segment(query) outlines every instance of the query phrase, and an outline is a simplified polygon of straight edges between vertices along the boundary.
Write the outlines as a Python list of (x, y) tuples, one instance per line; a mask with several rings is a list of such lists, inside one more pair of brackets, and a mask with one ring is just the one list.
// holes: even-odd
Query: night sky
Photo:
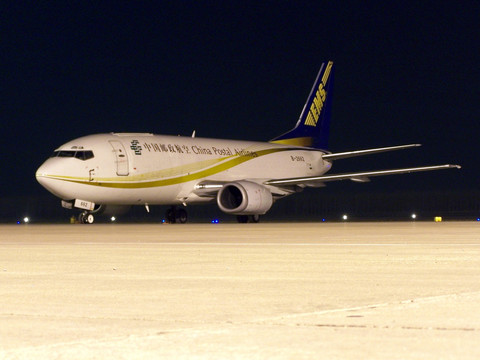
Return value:
[[(200, 1), (148, 2), (126, 1), (45, 1), (37, 2), (7, 1), (0, 5), (1, 140), (3, 150), (0, 193), (2, 197), (47, 195), (34, 178), (35, 171), (54, 149), (73, 138), (100, 132), (148, 132), (189, 136), (195, 128), (197, 136), (253, 140), (268, 140), (294, 127), (322, 61), (333, 60), (336, 66), (333, 111), (329, 148), (332, 152), (422, 142), (423, 148), (335, 162), (332, 173), (356, 170), (369, 170), (448, 163), (462, 164), (463, 170), (378, 178), (367, 184), (354, 184), (361, 191), (377, 189), (458, 189), (467, 191), (479, 188), (478, 140), (480, 133), (479, 1), (441, 2), (410, 2), (272, 1)], [(343, 183), (332, 186), (340, 190)]]

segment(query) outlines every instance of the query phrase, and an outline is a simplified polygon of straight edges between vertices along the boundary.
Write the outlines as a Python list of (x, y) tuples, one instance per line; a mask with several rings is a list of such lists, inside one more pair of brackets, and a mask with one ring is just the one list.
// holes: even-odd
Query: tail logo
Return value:
[(305, 120), (305, 125), (314, 127), (317, 125), (326, 97), (327, 93), (325, 89), (325, 86), (327, 82), (333, 65), (333, 61), (329, 61), (326, 68), (321, 81), (319, 85), (314, 98), (312, 102), (307, 116)]

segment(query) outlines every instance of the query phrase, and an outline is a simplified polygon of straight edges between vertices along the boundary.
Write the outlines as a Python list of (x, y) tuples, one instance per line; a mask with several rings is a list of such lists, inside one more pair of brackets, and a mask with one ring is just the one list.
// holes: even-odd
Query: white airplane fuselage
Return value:
[(83, 210), (79, 217), (80, 222), (93, 223), (95, 213), (132, 205), (145, 205), (148, 212), (150, 205), (174, 205), (165, 213), (168, 222), (184, 222), (188, 219), (184, 208), (177, 209), (176, 205), (217, 201), (218, 208), (225, 213), (235, 215), (240, 222), (250, 221), (257, 222), (260, 216), (269, 211), (275, 200), (294, 193), (306, 187), (320, 187), (331, 181), (351, 180), (357, 182), (367, 182), (371, 177), (456, 168), (461, 166), (449, 164), (387, 170), (365, 171), (352, 173), (324, 175), (331, 167), (334, 160), (417, 147), (419, 143), (336, 153), (327, 152), (332, 103), (333, 61), (322, 64), (295, 127), (267, 142), (259, 142), (159, 135), (144, 133), (117, 133), (90, 135), (73, 140), (59, 147), (49, 159), (37, 170), (36, 177), (40, 184), (62, 200), (62, 206), (69, 208), (78, 208)]
[[(48, 159), (37, 171), (36, 176), (41, 185), (60, 198), (66, 200), (80, 199), (99, 204), (130, 205), (143, 205), (182, 204), (208, 202), (212, 201), (212, 197), (203, 197), (198, 184), (210, 181), (217, 183), (227, 183), (241, 179), (261, 184), (266, 180), (274, 178), (279, 179), (284, 178), (322, 175), (330, 169), (331, 163), (322, 159), (323, 152), (318, 150), (264, 142), (256, 142), (143, 134), (117, 134), (113, 133), (92, 135), (78, 138), (63, 145), (56, 150), (57, 155)], [(74, 152), (87, 152), (92, 152), (93, 157), (85, 160), (75, 156)], [(282, 196), (292, 192), (283, 192), (276, 187), (271, 190)]]

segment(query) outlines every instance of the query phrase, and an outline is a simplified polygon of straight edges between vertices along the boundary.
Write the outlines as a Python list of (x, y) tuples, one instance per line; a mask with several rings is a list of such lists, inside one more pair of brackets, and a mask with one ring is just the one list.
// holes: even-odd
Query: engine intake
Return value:
[(257, 215), (265, 214), (271, 207), (273, 203), (273, 198), (270, 191), (265, 187), (256, 183), (248, 181), (237, 181), (239, 182), (226, 183), (217, 195), (217, 204), (222, 211), (229, 214), (242, 215)]

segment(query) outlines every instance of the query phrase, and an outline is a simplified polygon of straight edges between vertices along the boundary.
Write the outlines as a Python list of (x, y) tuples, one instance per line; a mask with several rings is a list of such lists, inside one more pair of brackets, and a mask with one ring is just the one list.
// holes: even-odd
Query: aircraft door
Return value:
[(129, 169), (128, 156), (123, 145), (120, 141), (113, 140), (108, 142), (112, 145), (112, 147), (115, 154), (115, 161), (117, 170), (116, 171), (118, 176), (125, 176), (129, 175)]

